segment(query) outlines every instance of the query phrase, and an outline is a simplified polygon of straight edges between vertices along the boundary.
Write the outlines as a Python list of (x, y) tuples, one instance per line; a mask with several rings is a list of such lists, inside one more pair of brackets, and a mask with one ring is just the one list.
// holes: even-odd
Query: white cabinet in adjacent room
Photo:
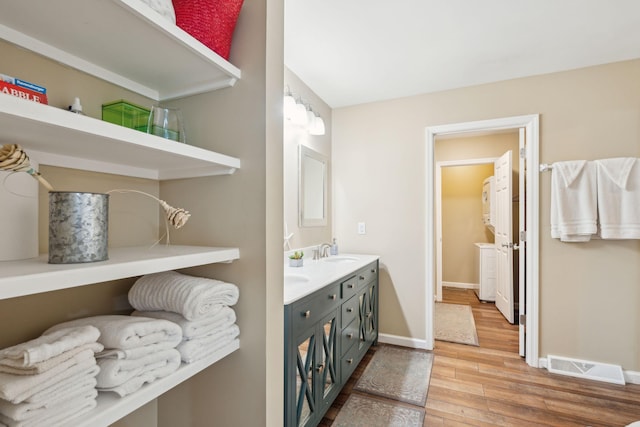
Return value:
[(481, 301), (495, 301), (496, 289), (496, 261), (495, 244), (491, 243), (474, 243), (477, 249), (479, 262), (479, 288), (475, 291)]

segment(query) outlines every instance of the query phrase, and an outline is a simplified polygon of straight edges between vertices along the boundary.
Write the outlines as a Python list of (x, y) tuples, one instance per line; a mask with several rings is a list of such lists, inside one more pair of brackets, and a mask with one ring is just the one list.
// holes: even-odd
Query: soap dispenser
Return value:
[(336, 240), (336, 238), (333, 238), (332, 244), (330, 250), (330, 254), (333, 255), (338, 255), (338, 246)]

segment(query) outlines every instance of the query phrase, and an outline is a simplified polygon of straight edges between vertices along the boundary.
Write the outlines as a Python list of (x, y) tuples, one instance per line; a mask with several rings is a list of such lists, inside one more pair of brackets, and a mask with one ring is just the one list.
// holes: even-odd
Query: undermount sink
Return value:
[(297, 274), (286, 274), (284, 277), (285, 282), (288, 284), (302, 284), (307, 283), (311, 280), (308, 276)]
[(344, 262), (348, 263), (351, 262), (355, 262), (359, 260), (359, 258), (348, 256), (330, 256), (332, 257), (324, 258), (324, 262), (329, 262), (340, 263)]

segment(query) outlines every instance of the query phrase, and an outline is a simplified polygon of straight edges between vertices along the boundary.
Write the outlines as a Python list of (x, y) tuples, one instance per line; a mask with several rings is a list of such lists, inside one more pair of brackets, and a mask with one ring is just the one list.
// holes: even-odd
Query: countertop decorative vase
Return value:
[(49, 192), (49, 264), (65, 264), (103, 261), (108, 259), (107, 241), (108, 237), (108, 194), (81, 192), (55, 192)]

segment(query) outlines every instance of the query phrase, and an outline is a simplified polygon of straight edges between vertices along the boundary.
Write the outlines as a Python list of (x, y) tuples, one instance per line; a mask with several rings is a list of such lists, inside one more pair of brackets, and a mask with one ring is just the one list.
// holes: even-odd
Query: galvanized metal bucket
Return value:
[(65, 264), (103, 261), (108, 259), (108, 194), (81, 192), (49, 192), (49, 264)]

